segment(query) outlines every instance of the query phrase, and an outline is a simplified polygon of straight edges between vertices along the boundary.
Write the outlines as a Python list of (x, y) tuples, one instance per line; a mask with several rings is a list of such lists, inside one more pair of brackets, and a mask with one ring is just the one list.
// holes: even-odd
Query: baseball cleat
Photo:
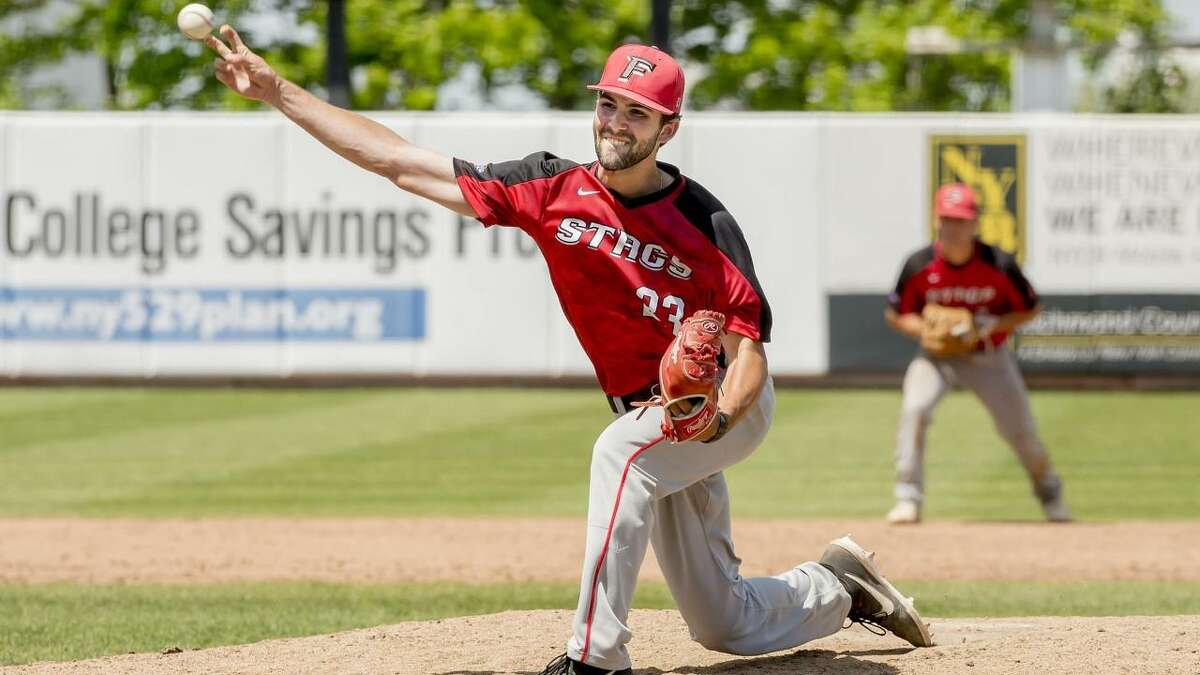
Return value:
[(1042, 507), (1046, 520), (1053, 523), (1064, 523), (1073, 521), (1070, 511), (1060, 494), (1057, 498), (1042, 503)]
[(912, 500), (899, 500), (887, 514), (886, 519), (888, 523), (897, 525), (906, 524), (918, 524), (921, 520), (921, 508), (920, 503)]
[(913, 599), (902, 595), (882, 574), (873, 562), (874, 553), (866, 551), (849, 537), (845, 536), (833, 541), (819, 562), (834, 573), (852, 598), (852, 604), (847, 618), (852, 622), (882, 628), (918, 647), (933, 647), (933, 639), (929, 627), (915, 610)]
[(573, 660), (565, 653), (552, 660), (545, 668), (540, 675), (632, 675), (632, 669), (628, 668), (620, 670), (608, 670)]
[(1063, 484), (1061, 478), (1055, 473), (1051, 472), (1043, 478), (1041, 484), (1034, 486), (1034, 493), (1041, 504), (1046, 520), (1054, 523), (1070, 522), (1072, 518), (1063, 496)]

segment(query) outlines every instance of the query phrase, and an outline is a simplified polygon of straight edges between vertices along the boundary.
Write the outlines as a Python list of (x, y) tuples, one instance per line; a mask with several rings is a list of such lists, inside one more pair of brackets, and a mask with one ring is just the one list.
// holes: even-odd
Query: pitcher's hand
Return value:
[(215, 75), (220, 82), (241, 96), (274, 105), (279, 96), (280, 79), (274, 70), (259, 56), (248, 49), (236, 31), (230, 25), (222, 25), (219, 32), (229, 42), (228, 46), (213, 34), (203, 40), (218, 56), (215, 62)]

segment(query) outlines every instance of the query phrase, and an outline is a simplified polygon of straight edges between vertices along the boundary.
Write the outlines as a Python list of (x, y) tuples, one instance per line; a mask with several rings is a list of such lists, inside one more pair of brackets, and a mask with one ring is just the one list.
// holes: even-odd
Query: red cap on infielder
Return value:
[(967, 220), (975, 220), (978, 215), (978, 208), (975, 193), (970, 187), (962, 183), (943, 184), (937, 191), (934, 200), (934, 212), (936, 216), (942, 216)]
[(678, 63), (669, 55), (655, 47), (630, 44), (619, 47), (611, 53), (606, 62), (600, 81), (587, 88), (625, 96), (641, 104), (668, 115), (678, 114), (681, 109), (684, 90), (684, 75)]

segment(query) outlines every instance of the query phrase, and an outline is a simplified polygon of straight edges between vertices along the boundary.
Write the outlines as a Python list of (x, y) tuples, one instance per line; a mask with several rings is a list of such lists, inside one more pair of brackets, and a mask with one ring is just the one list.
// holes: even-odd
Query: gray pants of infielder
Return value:
[(1059, 477), (1048, 469), (1047, 453), (1038, 436), (1026, 388), (1014, 355), (1009, 349), (1002, 348), (955, 358), (934, 358), (921, 351), (910, 364), (903, 380), (903, 401), (898, 427), (895, 455), (897, 478), (895, 498), (921, 502), (924, 488), (924, 463), (926, 432), (931, 422), (934, 409), (951, 386), (960, 385), (973, 391), (990, 413), (999, 435), (1008, 443), (1023, 465), (1039, 498), (1054, 493), (1060, 482)]
[(709, 649), (738, 655), (751, 655), (786, 649), (839, 631), (850, 609), (850, 597), (833, 574), (815, 562), (808, 562), (773, 577), (744, 579), (732, 543), (729, 495), (722, 470), (749, 456), (763, 440), (771, 423), (775, 402), (772, 382), (769, 378), (755, 405), (724, 438), (710, 444), (694, 442), (673, 444), (661, 439), (661, 408), (623, 413), (608, 426), (595, 443), (591, 467), (587, 539), (579, 603), (567, 649), (569, 657), (609, 670), (631, 667), (626, 645), (632, 636), (626, 620), (648, 543), (652, 543), (665, 579), (693, 638)]

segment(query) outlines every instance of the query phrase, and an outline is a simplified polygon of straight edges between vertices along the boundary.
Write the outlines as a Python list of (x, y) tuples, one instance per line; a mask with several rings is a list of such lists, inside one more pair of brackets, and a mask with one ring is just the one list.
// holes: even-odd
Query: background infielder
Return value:
[[(412, 192), (488, 224), (520, 227), (538, 243), (565, 314), (577, 335), (617, 416), (594, 444), (590, 483), (587, 539), (578, 608), (565, 654), (548, 664), (545, 673), (630, 673), (627, 618), (640, 565), (651, 541), (673, 595), (696, 640), (713, 649), (736, 654), (756, 654), (788, 648), (839, 630), (846, 618), (878, 624), (917, 645), (931, 644), (928, 630), (907, 600), (879, 574), (868, 554), (847, 537), (834, 541), (823, 557), (769, 578), (742, 579), (731, 541), (729, 499), (722, 470), (751, 454), (770, 426), (775, 399), (762, 344), (771, 332), (771, 312), (756, 278), (745, 240), (733, 218), (712, 195), (655, 156), (677, 131), (684, 84), (681, 68), (664, 52), (641, 46), (622, 46), (610, 56), (599, 84), (593, 129), (598, 162), (582, 165), (542, 152), (518, 160), (484, 165), (451, 158), (414, 146), (381, 124), (325, 103), (280, 77), (226, 25), (221, 31), (230, 46), (211, 36), (206, 43), (217, 52), (216, 77), (236, 92), (269, 103), (340, 155)], [(661, 410), (629, 410), (634, 401), (648, 400), (664, 351), (686, 318), (702, 308), (723, 313), (727, 331), (721, 339), (726, 366), (717, 416), (695, 441), (675, 444), (663, 439)]]
[(919, 523), (923, 498), (925, 440), (935, 407), (951, 386), (960, 385), (971, 389), (990, 412), (998, 432), (1020, 459), (1048, 521), (1067, 521), (1071, 518), (1062, 496), (1063, 486), (1039, 438), (1026, 389), (1013, 352), (1004, 346), (1009, 334), (1041, 312), (1038, 296), (1019, 268), (1014, 256), (977, 240), (978, 210), (976, 195), (967, 185), (959, 183), (940, 186), (933, 201), (937, 226), (936, 242), (908, 256), (885, 313), (889, 326), (921, 343), (921, 349), (907, 368), (903, 382), (903, 401), (898, 425), (895, 455), (897, 478), (894, 508), (886, 515), (889, 523)]

